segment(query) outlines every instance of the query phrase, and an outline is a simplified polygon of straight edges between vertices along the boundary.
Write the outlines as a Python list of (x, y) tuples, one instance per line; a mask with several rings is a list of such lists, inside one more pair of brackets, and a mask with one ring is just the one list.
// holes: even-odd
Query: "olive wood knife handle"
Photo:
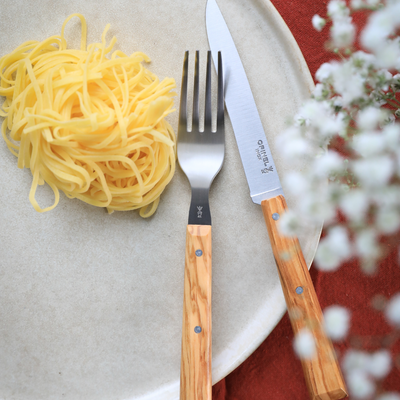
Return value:
[(295, 335), (303, 328), (308, 328), (313, 334), (316, 345), (316, 356), (309, 360), (302, 360), (302, 364), (307, 386), (312, 399), (328, 400), (341, 399), (347, 396), (346, 388), (331, 341), (324, 332), (322, 311), (297, 237), (285, 237), (278, 231), (278, 221), (287, 209), (287, 205), (284, 196), (278, 196), (261, 202), (261, 204), (278, 270), (281, 283), (285, 298), (292, 327)]
[(180, 394), (180, 400), (211, 400), (212, 392), (211, 361), (212, 361), (211, 342), (211, 278), (212, 274), (211, 239), (211, 226), (205, 225), (187, 225), (184, 282), (184, 294), (181, 361)]

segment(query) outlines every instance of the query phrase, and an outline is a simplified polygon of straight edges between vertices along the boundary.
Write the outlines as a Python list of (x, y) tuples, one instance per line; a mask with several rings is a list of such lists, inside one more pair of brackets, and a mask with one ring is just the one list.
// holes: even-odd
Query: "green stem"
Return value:
[(396, 108), (399, 108), (400, 104), (396, 99), (396, 102), (391, 101), (387, 99), (385, 99), (386, 102)]

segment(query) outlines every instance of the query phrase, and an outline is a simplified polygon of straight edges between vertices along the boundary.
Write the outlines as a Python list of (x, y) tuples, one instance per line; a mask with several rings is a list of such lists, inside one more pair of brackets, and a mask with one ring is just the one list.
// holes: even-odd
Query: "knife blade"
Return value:
[(206, 26), (209, 43), (215, 66), (216, 64), (215, 56), (220, 50), (224, 57), (225, 95), (225, 103), (230, 118), (253, 202), (261, 206), (268, 232), (293, 330), (295, 334), (306, 328), (312, 332), (316, 346), (316, 355), (311, 359), (301, 360), (307, 386), (312, 399), (340, 399), (347, 396), (345, 384), (330, 340), (325, 333), (323, 326), (323, 315), (298, 239), (294, 237), (285, 237), (279, 232), (278, 225), (279, 218), (286, 212), (287, 206), (284, 194), (251, 89), (239, 54), (223, 16), (215, 0), (208, 0), (206, 10)]

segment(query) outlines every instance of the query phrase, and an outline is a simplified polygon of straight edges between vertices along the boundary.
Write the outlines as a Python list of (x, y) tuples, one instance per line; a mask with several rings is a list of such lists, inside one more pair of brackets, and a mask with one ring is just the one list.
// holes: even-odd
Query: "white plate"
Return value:
[[(145, 221), (134, 212), (108, 214), (102, 210), (62, 196), (57, 209), (39, 215), (28, 202), (31, 179), (30, 170), (18, 170), (16, 160), (1, 139), (0, 146), (0, 370), (0, 398), (31, 399), (132, 399), (178, 399), (185, 234), (190, 196), (189, 186), (183, 173), (178, 169), (173, 181), (164, 193), (156, 216)], [(213, 381), (220, 380), (246, 359), (274, 328), (286, 309), (260, 207), (251, 202), (230, 123), (226, 120), (226, 159), (222, 170), (213, 184), (210, 201), (213, 220)], [(201, 50), (203, 55), (208, 48), (205, 26), (205, 0), (188, 1), (130, 0), (7, 1), (1, 0), (0, 55), (6, 54), (25, 40), (41, 40), (59, 33), (64, 19), (76, 11), (85, 15), (88, 25), (88, 43), (98, 42), (106, 23), (112, 24), (108, 39), (115, 35), (118, 40), (117, 47), (126, 52), (143, 51), (154, 61), (148, 67), (161, 77), (171, 76), (176, 79), (179, 93), (184, 50)], [(313, 88), (312, 79), (302, 56), (290, 32), (272, 5), (266, 0), (218, 0), (219, 4), (233, 35), (249, 78), (278, 170), (283, 177), (286, 171), (273, 140)], [(321, 227), (310, 228), (299, 237), (307, 262), (311, 263), (318, 241)], [(79, 46), (80, 24), (75, 18), (67, 25), (66, 36), (75, 48)], [(51, 190), (40, 188), (39, 199), (42, 205), (52, 204)], [(169, 120), (176, 130), (178, 117), (176, 112)], [(296, 199), (288, 198), (289, 207)]]

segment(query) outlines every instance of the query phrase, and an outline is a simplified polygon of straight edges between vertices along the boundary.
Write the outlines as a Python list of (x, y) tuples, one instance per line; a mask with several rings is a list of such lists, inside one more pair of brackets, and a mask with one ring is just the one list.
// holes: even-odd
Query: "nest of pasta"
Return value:
[[(175, 170), (176, 147), (175, 134), (165, 118), (172, 111), (175, 81), (169, 77), (161, 81), (141, 63), (151, 61), (144, 53), (136, 52), (129, 56), (118, 50), (111, 52), (116, 42), (115, 36), (107, 46), (105, 37), (110, 25), (104, 29), (101, 43), (86, 45), (86, 21), (81, 14), (73, 14), (65, 20), (60, 36), (53, 36), (41, 42), (33, 41), (25, 42), (12, 52), (0, 58), (0, 95), (6, 97), (0, 113), (5, 118), (2, 124), (2, 135), (9, 149), (18, 159), (18, 168), (30, 168), (33, 178), (29, 198), (34, 208), (40, 212), (51, 210), (58, 204), (60, 190), (70, 198), (76, 198), (98, 207), (106, 207), (109, 212), (139, 209), (141, 217), (147, 217), (155, 213), (161, 194), (172, 178)], [(68, 49), (64, 34), (65, 25), (74, 16), (80, 17), (82, 29), (81, 50)], [(55, 200), (52, 206), (42, 209), (35, 199), (37, 185), (48, 184), (54, 192)]]

